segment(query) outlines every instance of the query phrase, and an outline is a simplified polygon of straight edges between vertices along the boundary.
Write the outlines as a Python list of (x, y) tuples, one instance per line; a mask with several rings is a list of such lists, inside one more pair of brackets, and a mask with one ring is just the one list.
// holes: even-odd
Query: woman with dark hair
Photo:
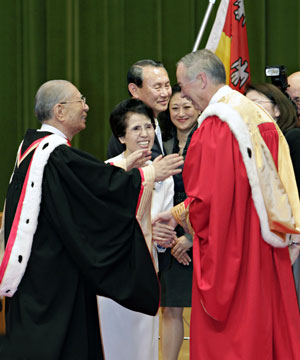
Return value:
[[(161, 286), (162, 326), (162, 354), (163, 360), (177, 360), (184, 336), (183, 315), (183, 311), (184, 307), (191, 307), (192, 275), (193, 268), (192, 263), (192, 238), (190, 234), (185, 234), (184, 230), (178, 225), (176, 229), (177, 235), (177, 241), (171, 252), (173, 256), (169, 267), (160, 273)], [(176, 84), (172, 89), (172, 94), (167, 111), (159, 114), (159, 120), (162, 132), (166, 154), (177, 153), (185, 157), (193, 132), (197, 129), (197, 119), (199, 115), (199, 111), (195, 109), (190, 100), (181, 97), (181, 88)], [(186, 197), (183, 183), (182, 176), (173, 176), (175, 186), (174, 205), (183, 201)]]
[(284, 132), (291, 129), (298, 128), (298, 121), (296, 111), (296, 109), (293, 104), (283, 92), (273, 84), (265, 83), (260, 84), (251, 84), (247, 86), (246, 93), (246, 97), (265, 108), (276, 122), (280, 129)]
[[(295, 106), (293, 104), (285, 94), (275, 86), (271, 84), (265, 83), (263, 84), (252, 84), (247, 87), (246, 92), (246, 96), (251, 100), (262, 106), (273, 118), (285, 136), (288, 143), (298, 189), (299, 194), (300, 192), (300, 130)], [(293, 270), (299, 307), (300, 309), (300, 261), (299, 252), (296, 251), (295, 257), (298, 256), (298, 258), (293, 265)]]
[[(103, 297), (98, 297), (100, 324), (105, 358), (113, 360), (136, 360), (140, 359), (147, 360), (158, 360), (158, 332), (159, 326), (158, 315), (152, 316), (129, 310), (110, 299)], [(112, 112), (110, 118), (110, 123), (113, 134), (120, 142), (124, 147), (124, 153), (106, 161), (112, 164), (121, 159), (126, 158), (138, 150), (150, 150), (153, 146), (155, 131), (155, 124), (152, 109), (137, 99), (127, 99), (118, 104)], [(151, 217), (161, 212), (169, 209), (173, 206), (174, 186), (172, 176), (163, 181), (155, 182), (152, 196), (149, 200), (149, 208), (151, 205)], [(158, 271), (158, 252), (163, 252), (167, 249), (157, 246), (152, 241), (151, 224), (149, 221), (149, 227), (144, 224), (140, 224), (146, 242), (151, 253), (156, 271)]]

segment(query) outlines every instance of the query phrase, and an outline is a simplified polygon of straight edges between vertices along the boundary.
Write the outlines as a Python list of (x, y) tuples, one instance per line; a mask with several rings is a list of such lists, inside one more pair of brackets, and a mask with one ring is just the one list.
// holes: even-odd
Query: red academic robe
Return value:
[[(263, 240), (261, 233), (259, 219), (252, 199), (250, 186), (238, 143), (227, 124), (214, 115), (205, 120), (193, 136), (186, 159), (183, 175), (186, 192), (191, 200), (189, 212), (190, 221), (195, 232), (193, 247), (194, 271), (193, 280), (191, 324), (191, 344), (190, 355), (191, 360), (249, 360), (300, 359), (300, 320), (288, 249), (272, 247)], [(278, 135), (273, 123), (260, 124), (260, 132), (271, 152), (276, 164), (278, 152)]]

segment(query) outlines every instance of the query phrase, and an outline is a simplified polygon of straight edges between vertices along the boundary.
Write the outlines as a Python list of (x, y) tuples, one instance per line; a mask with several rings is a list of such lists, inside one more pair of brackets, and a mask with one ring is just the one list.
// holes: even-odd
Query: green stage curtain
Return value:
[[(162, 61), (168, 70), (172, 84), (176, 81), (175, 75), (176, 63), (182, 56), (191, 51), (208, 5), (207, 0), (34, 0), (0, 0), (0, 38), (1, 54), (0, 58), (1, 80), (0, 94), (1, 108), (1, 135), (0, 148), (1, 152), (0, 191), (1, 202), (4, 201), (7, 186), (14, 164), (16, 151), (25, 131), (28, 127), (35, 128), (39, 126), (33, 112), (34, 96), (39, 86), (44, 82), (51, 79), (67, 79), (74, 83), (84, 95), (90, 108), (87, 123), (87, 129), (74, 138), (73, 145), (91, 153), (101, 159), (105, 159), (108, 140), (110, 135), (109, 114), (115, 105), (128, 96), (126, 80), (126, 73), (131, 64), (138, 60), (149, 58)], [(246, 12), (251, 74), (253, 82), (265, 82), (264, 70), (265, 65), (284, 64), (290, 73), (300, 69), (300, 13), (300, 4), (298, 0), (244, 0)], [(220, 0), (217, 0), (208, 23), (200, 48), (205, 46)]]

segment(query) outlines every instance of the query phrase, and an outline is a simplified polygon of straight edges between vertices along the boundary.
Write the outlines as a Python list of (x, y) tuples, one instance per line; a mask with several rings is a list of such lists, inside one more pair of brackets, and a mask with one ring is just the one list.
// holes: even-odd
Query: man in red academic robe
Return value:
[(167, 221), (174, 227), (176, 221), (194, 233), (193, 248), (194, 269), (192, 299), (190, 356), (191, 360), (246, 360), (261, 359), (265, 360), (300, 359), (300, 320), (289, 252), (294, 250), (299, 253), (297, 246), (300, 226), (298, 195), (287, 145), (280, 131), (267, 112), (225, 85), (225, 73), (223, 64), (216, 55), (206, 49), (185, 56), (178, 63), (177, 78), (182, 90), (182, 95), (192, 100), (194, 106), (203, 112), (199, 120), (199, 127), (193, 135), (185, 162), (183, 175), (185, 190), (189, 198), (169, 212), (161, 214), (159, 219)]

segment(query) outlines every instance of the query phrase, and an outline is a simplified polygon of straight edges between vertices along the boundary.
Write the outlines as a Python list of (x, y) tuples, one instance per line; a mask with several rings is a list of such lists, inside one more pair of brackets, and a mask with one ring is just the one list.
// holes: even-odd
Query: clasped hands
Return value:
[(174, 230), (177, 225), (177, 223), (170, 211), (166, 211), (157, 215), (152, 222), (152, 238), (154, 242), (163, 247), (172, 248), (171, 253), (177, 260), (180, 263), (184, 265), (189, 265), (191, 259), (187, 252), (192, 246), (192, 242), (184, 235), (178, 238), (177, 239), (176, 233)]

